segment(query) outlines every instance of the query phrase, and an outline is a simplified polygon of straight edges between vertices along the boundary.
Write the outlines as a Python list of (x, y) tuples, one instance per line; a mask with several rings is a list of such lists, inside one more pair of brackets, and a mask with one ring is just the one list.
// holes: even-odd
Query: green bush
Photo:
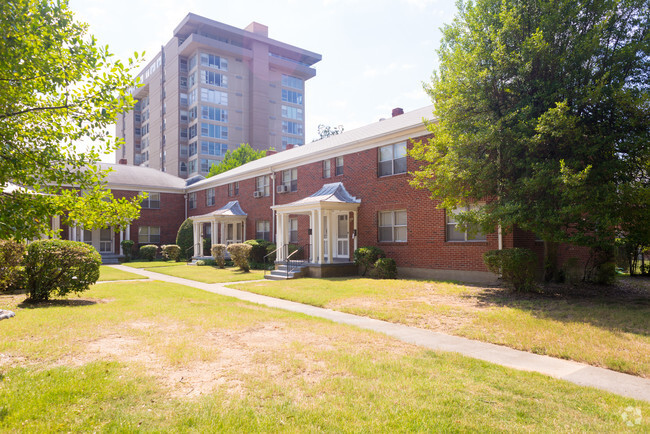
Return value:
[(251, 245), (243, 243), (236, 243), (234, 244), (230, 244), (227, 249), (235, 265), (245, 272), (250, 272), (250, 267), (249, 260), (252, 247)]
[[(251, 262), (262, 263), (264, 262), (264, 257), (275, 249), (275, 244), (265, 240), (261, 239), (257, 239), (253, 240), (248, 240), (244, 242), (252, 246), (250, 257)], [(273, 247), (269, 250), (269, 246)]]
[(373, 265), (369, 273), (370, 277), (377, 279), (396, 279), (397, 275), (397, 269), (395, 260), (391, 258), (379, 258)]
[(125, 258), (125, 262), (126, 260), (127, 262), (131, 260), (133, 255), (133, 248), (135, 244), (136, 243), (132, 240), (124, 240), (120, 242)]
[(221, 269), (225, 268), (225, 258), (226, 246), (223, 244), (213, 244), (211, 250), (211, 252), (217, 266)]
[(594, 281), (595, 283), (609, 285), (614, 283), (617, 275), (616, 270), (616, 266), (615, 262), (603, 262), (598, 265), (595, 272)]
[(178, 262), (180, 257), (180, 254), (181, 250), (179, 246), (174, 244), (169, 244), (171, 245), (165, 245), (161, 246), (163, 258), (167, 260), (172, 260)]
[(386, 257), (384, 251), (377, 247), (372, 246), (368, 247), (363, 247), (359, 248), (354, 251), (354, 261), (356, 265), (360, 267), (361, 275), (365, 276), (367, 272), (371, 270), (374, 266), (378, 259)]
[(266, 248), (266, 252), (265, 256), (268, 255), (267, 259), (266, 257), (266, 262), (269, 264), (274, 264), (276, 259), (276, 251), (275, 253), (276, 247), (277, 249), (276, 244), (272, 243), (269, 243)]
[(152, 261), (156, 258), (157, 252), (158, 250), (158, 246), (154, 245), (145, 245), (140, 247), (139, 252), (139, 257), (142, 259)]
[(206, 264), (205, 260), (197, 260), (196, 262), (196, 266), (205, 266)]
[(80, 292), (86, 290), (98, 280), (101, 261), (101, 255), (90, 245), (80, 242), (61, 240), (43, 240), (33, 242), (28, 246), (25, 258), (25, 272), (27, 279), (27, 292), (31, 301), (40, 301), (47, 300), (53, 295), (63, 296), (72, 292)]
[(193, 237), (193, 225), (192, 220), (188, 218), (180, 226), (177, 234), (176, 243), (181, 250), (180, 257), (183, 259), (189, 259), (193, 254), (192, 246), (194, 242)]
[(0, 291), (5, 291), (10, 289), (19, 288), (24, 282), (24, 270), (21, 264), (25, 253), (25, 245), (16, 241), (10, 240), (0, 240)]
[(488, 251), (483, 254), (483, 259), (489, 271), (501, 275), (504, 282), (516, 291), (531, 291), (536, 289), (535, 276), (537, 261), (537, 256), (533, 251), (523, 248), (513, 248), (502, 250), (492, 250)]

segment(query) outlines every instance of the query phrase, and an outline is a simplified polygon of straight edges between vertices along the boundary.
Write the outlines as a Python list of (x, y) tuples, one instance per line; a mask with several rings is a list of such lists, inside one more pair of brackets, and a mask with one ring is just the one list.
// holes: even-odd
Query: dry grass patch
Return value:
[(650, 281), (642, 279), (623, 279), (614, 288), (590, 287), (574, 288), (571, 293), (561, 292), (566, 288), (550, 287), (542, 294), (524, 294), (514, 293), (503, 288), (408, 280), (374, 280), (358, 278), (338, 279), (302, 279), (290, 281), (264, 282), (230, 285), (235, 288), (346, 312), (508, 346), (518, 349), (583, 362), (645, 377), (650, 376)]

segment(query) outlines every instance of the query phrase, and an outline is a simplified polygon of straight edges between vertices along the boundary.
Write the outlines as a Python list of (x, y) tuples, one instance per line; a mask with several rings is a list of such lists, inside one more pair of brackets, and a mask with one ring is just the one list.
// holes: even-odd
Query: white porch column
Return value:
[(226, 223), (223, 221), (222, 220), (220, 224), (221, 228), (221, 232), (220, 230), (221, 236), (221, 241), (220, 239), (221, 244), (226, 245)]
[(315, 212), (317, 213), (318, 227), (318, 245), (319, 251), (317, 264), (324, 264), (324, 239), (325, 229), (323, 225), (323, 219), (324, 217), (323, 212), (320, 208)]
[(121, 229), (119, 233), (120, 237), (119, 238), (120, 243), (119, 244), (119, 255), (123, 255), (123, 251), (122, 242), (124, 239), (124, 229)]
[[(290, 226), (289, 225), (289, 214), (287, 213), (282, 215), (282, 234), (283, 244), (289, 244), (290, 242), (289, 231)], [(283, 252), (283, 259), (287, 259), (288, 254), (289, 254), (288, 250), (288, 246), (287, 245), (287, 250)]]
[(311, 234), (309, 238), (310, 247), (309, 258), (309, 262), (314, 264), (315, 260), (315, 230), (314, 228), (315, 224), (315, 220), (314, 211), (312, 210), (309, 214), (309, 227), (311, 231)]
[(125, 234), (125, 238), (126, 240), (130, 240), (130, 234), (131, 230), (130, 225), (127, 225), (126, 227)]
[(328, 229), (327, 231), (328, 235), (328, 263), (333, 263), (333, 256), (334, 258), (333, 251), (334, 253), (333, 245), (334, 245), (333, 241), (334, 237), (333, 222), (333, 214), (330, 210), (327, 213), (328, 219), (327, 217)]
[(193, 223), (193, 246), (194, 256), (200, 256), (199, 246), (200, 244), (199, 239), (200, 241), (200, 232), (199, 227), (200, 223), (194, 222)]
[(244, 242), (247, 240), (246, 223), (246, 219), (243, 219), (242, 222), (242, 242)]
[(52, 217), (52, 231), (55, 233), (54, 238), (59, 240), (60, 236), (60, 216), (56, 215)]
[(217, 244), (217, 224), (215, 220), (213, 220), (209, 223), (211, 223), (211, 245)]
[(356, 236), (354, 236), (353, 243), (354, 250), (352, 251), (356, 251), (358, 247), (358, 211), (354, 210), (356, 211), (353, 211), (353, 217), (354, 221), (353, 226), (354, 233), (356, 233)]
[(76, 226), (69, 226), (69, 231), (68, 240), (72, 241), (76, 241)]
[(84, 228), (80, 228), (80, 237), (79, 241), (82, 242), (84, 242), (85, 231)]

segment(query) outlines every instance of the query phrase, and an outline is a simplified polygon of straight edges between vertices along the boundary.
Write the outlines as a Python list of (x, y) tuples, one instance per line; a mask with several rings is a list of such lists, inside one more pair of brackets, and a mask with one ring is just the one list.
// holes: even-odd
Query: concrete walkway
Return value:
[(572, 361), (564, 360), (517, 350), (511, 348), (417, 328), (359, 316), (233, 289), (224, 287), (229, 283), (208, 284), (121, 265), (110, 265), (115, 268), (145, 276), (157, 280), (185, 285), (214, 293), (276, 308), (300, 313), (382, 333), (403, 341), (433, 350), (455, 352), (463, 355), (520, 370), (537, 372), (580, 385), (593, 387), (624, 396), (650, 402), (650, 380)]

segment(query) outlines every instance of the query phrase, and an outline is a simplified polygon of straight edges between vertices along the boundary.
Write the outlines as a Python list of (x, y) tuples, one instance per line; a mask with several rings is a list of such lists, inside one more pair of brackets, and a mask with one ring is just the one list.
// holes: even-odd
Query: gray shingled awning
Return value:
[(236, 199), (235, 201), (231, 201), (222, 207), (210, 213), (205, 214), (191, 217), (193, 221), (194, 220), (205, 220), (210, 219), (216, 217), (246, 217), (247, 215), (242, 209), (239, 203)]
[(273, 206), (272, 209), (298, 208), (320, 206), (327, 204), (331, 205), (344, 204), (353, 204), (358, 206), (362, 200), (350, 195), (341, 182), (337, 182), (323, 185), (320, 190), (309, 196), (294, 202), (287, 204)]

